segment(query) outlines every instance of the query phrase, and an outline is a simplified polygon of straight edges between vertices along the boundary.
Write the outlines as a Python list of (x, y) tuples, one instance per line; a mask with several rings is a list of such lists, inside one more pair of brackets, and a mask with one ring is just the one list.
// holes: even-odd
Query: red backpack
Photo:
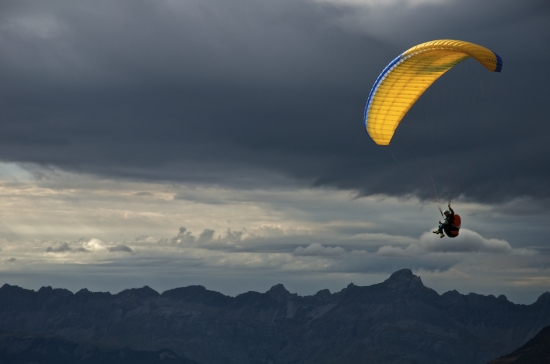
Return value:
[(455, 214), (452, 223), (451, 221), (452, 226), (444, 229), (445, 233), (449, 238), (453, 238), (459, 235), (459, 230), (461, 226), (461, 219), (459, 215)]

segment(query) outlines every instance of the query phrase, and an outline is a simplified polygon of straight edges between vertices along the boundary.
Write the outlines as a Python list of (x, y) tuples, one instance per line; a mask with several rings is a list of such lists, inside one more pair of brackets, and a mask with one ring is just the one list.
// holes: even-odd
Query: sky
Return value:
[[(409, 268), (435, 291), (505, 295), (514, 303), (530, 304), (550, 288), (550, 162), (549, 85), (550, 3), (545, 0), (274, 0), (121, 0), (45, 1), (8, 0), (0, 2), (0, 282), (35, 290), (42, 286), (115, 292), (147, 285), (158, 291), (197, 284), (232, 296), (252, 290), (263, 292), (281, 282), (290, 292), (308, 295), (327, 288), (336, 293), (349, 284), (369, 285), (381, 282), (398, 269)], [(377, 76), (392, 59), (414, 45), (436, 39), (458, 39), (480, 44), (499, 54), (503, 61), (502, 73), (489, 73), (473, 60), (464, 61), (434, 84), (404, 118), (390, 147), (375, 146), (363, 127), (365, 101)], [(463, 221), (459, 238), (450, 239), (431, 234), (449, 200)]]

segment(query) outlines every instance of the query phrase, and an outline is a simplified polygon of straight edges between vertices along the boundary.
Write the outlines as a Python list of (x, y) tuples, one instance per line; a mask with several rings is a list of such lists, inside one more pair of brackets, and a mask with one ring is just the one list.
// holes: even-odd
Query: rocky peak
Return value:
[(322, 299), (327, 299), (331, 297), (332, 295), (328, 289), (324, 289), (319, 291), (314, 295), (315, 298)]
[(291, 295), (289, 291), (281, 284), (277, 284), (269, 289), (266, 293), (268, 295), (274, 299), (278, 301), (284, 301), (288, 299)]
[(113, 295), (109, 292), (92, 292), (85, 288), (83, 288), (74, 294), (75, 298), (80, 299), (84, 299), (84, 300), (88, 299), (105, 298), (109, 298)]
[(74, 294), (72, 292), (66, 289), (64, 289), (58, 288), (54, 289), (50, 286), (43, 286), (37, 291), (38, 297), (41, 297), (41, 299), (58, 298), (59, 298), (71, 296)]
[(550, 292), (546, 291), (548, 292), (543, 293), (537, 300), (534, 304), (537, 305), (546, 305), (549, 301), (550, 303)]
[(130, 289), (128, 289), (123, 291), (116, 295), (119, 296), (125, 297), (128, 296), (133, 296), (137, 298), (156, 298), (160, 296), (158, 292), (147, 286), (142, 287), (144, 288)]
[(46, 294), (52, 292), (53, 292), (53, 290), (51, 286), (45, 286), (41, 287), (38, 291), (38, 293), (41, 293)]
[(507, 302), (509, 302), (506, 296), (501, 294), (502, 295), (500, 295), (496, 298), (500, 301)]
[(403, 290), (414, 289), (425, 288), (422, 282), (420, 277), (414, 275), (410, 269), (402, 269), (392, 274), (384, 283), (388, 288), (396, 290)]
[(30, 292), (30, 291), (15, 285), (11, 285), (7, 283), (5, 283), (0, 289), (0, 293), (10, 293), (23, 292), (27, 291)]
[(232, 299), (230, 297), (214, 291), (207, 290), (204, 286), (198, 285), (192, 286), (177, 288), (163, 292), (161, 297), (170, 299), (175, 300), (182, 300), (187, 302), (202, 303), (216, 306), (225, 304), (229, 303)]
[(160, 296), (173, 299), (181, 299), (189, 301), (193, 301), (197, 300), (204, 295), (207, 291), (205, 287), (200, 285), (194, 285), (190, 286), (177, 288), (165, 291)]

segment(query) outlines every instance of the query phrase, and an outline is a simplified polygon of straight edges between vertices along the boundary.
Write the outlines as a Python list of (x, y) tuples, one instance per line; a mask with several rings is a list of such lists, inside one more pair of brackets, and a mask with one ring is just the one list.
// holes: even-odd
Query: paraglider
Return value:
[(444, 222), (439, 221), (439, 225), (438, 229), (432, 232), (440, 235), (440, 238), (443, 238), (446, 234), (449, 238), (453, 238), (458, 236), (461, 225), (461, 220), (460, 216), (454, 213), (454, 212), (449, 203), (448, 209), (443, 212), (444, 217)]
[[(364, 126), (369, 136), (378, 145), (388, 147), (398, 127), (407, 113), (425, 91), (439, 78), (448, 71), (466, 59), (472, 58), (488, 70), (492, 72), (500, 72), (502, 68), (502, 58), (492, 51), (479, 45), (459, 40), (449, 40), (445, 39), (426, 42), (415, 46), (405, 51), (388, 64), (377, 78), (369, 94), (364, 112)], [(450, 206), (453, 195), (448, 199), (448, 208), (443, 215), (445, 219), (434, 232), (444, 237), (443, 231), (450, 238), (458, 236), (461, 223), (460, 216), (454, 213)], [(439, 200), (431, 172), (429, 178), (434, 191), (435, 197), (439, 206)], [(411, 167), (415, 172), (421, 168)]]

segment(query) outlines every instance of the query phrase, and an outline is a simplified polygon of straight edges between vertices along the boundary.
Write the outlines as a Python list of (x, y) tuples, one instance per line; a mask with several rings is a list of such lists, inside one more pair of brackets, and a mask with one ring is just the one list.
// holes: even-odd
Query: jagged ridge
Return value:
[(394, 273), (383, 283), (362, 287), (351, 284), (339, 292), (331, 294), (327, 289), (305, 298), (289, 292), (281, 285), (276, 285), (265, 293), (249, 292), (232, 297), (197, 286), (178, 288), (160, 294), (149, 287), (126, 290), (114, 295), (82, 290), (73, 295), (70, 291), (45, 287), (36, 292), (5, 284), (0, 290), (0, 329), (55, 334), (68, 339), (127, 346), (136, 349), (158, 350), (167, 348), (200, 363), (351, 363), (485, 363), (522, 345), (544, 326), (550, 324), (550, 302), (548, 294), (543, 295), (532, 305), (515, 305), (502, 296), (462, 295), (453, 290), (442, 295), (423, 285), (421, 279), (406, 268)]

